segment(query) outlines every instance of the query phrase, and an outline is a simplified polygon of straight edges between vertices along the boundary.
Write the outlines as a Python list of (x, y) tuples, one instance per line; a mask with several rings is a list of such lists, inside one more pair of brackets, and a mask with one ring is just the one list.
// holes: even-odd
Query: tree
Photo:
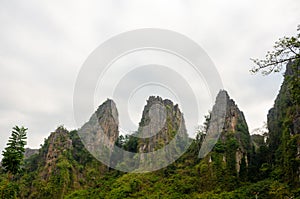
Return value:
[(268, 51), (264, 59), (260, 60), (261, 59), (251, 59), (256, 65), (250, 70), (252, 73), (256, 73), (260, 71), (264, 75), (268, 75), (273, 72), (279, 72), (285, 66), (290, 65), (290, 71), (289, 71), (292, 75), (287, 73), (287, 70), (286, 73), (287, 86), (290, 94), (291, 102), (294, 104), (300, 104), (300, 45), (300, 26), (299, 24), (297, 29), (298, 33), (296, 36), (288, 37), (284, 37), (275, 42), (274, 49), (273, 51)]
[(263, 75), (267, 75), (273, 72), (277, 72), (281, 71), (282, 67), (286, 65), (287, 63), (292, 62), (296, 60), (299, 60), (300, 56), (300, 25), (298, 25), (298, 30), (297, 28), (298, 33), (296, 36), (288, 37), (284, 37), (275, 42), (274, 49), (273, 51), (268, 51), (265, 57), (265, 59), (250, 59), (254, 62), (255, 66), (250, 70), (252, 73), (256, 73), (260, 71)]
[(20, 173), (21, 173), (24, 156), (26, 142), (25, 140), (27, 139), (26, 134), (27, 128), (15, 126), (13, 129), (12, 134), (8, 141), (7, 146), (5, 149), (2, 154), (3, 156), (2, 165), (4, 169), (6, 172), (14, 175)]

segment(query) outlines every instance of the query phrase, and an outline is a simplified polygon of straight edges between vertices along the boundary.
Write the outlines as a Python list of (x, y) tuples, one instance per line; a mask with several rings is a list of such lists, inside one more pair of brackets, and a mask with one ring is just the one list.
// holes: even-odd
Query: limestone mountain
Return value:
[(144, 108), (141, 121), (139, 124), (138, 136), (142, 138), (139, 143), (139, 152), (151, 152), (155, 150), (159, 149), (166, 145), (178, 134), (182, 137), (188, 137), (187, 132), (184, 120), (183, 115), (179, 109), (178, 104), (174, 105), (172, 101), (167, 99), (163, 100), (161, 97), (157, 97), (151, 96), (147, 101), (147, 103)]
[(209, 117), (207, 125), (207, 132), (201, 147), (199, 156), (206, 159), (206, 162), (210, 163), (215, 162), (220, 162), (223, 164), (218, 164), (218, 168), (211, 169), (217, 179), (221, 173), (230, 172), (232, 176), (239, 176), (244, 175), (249, 165), (249, 159), (251, 151), (251, 140), (246, 121), (243, 113), (229, 96), (225, 90), (221, 90), (217, 95), (216, 100)]
[[(23, 174), (12, 179), (0, 168), (0, 198), (117, 198), (243, 198), (247, 199), (256, 198), (300, 198), (299, 181), (300, 162), (299, 117), (299, 64), (288, 65), (283, 83), (274, 105), (268, 115), (268, 125), (269, 133), (250, 136), (244, 114), (224, 90), (220, 91), (210, 114), (206, 119), (204, 131), (197, 134), (196, 139), (192, 139), (187, 136), (183, 113), (171, 100), (150, 96), (143, 111), (139, 127), (133, 135), (119, 135), (118, 111), (115, 103), (109, 99), (99, 106), (88, 121), (78, 130), (69, 131), (61, 125), (45, 139), (44, 143), (38, 151), (26, 150), (28, 155), (25, 161)], [(135, 174), (140, 169), (153, 172)], [(121, 171), (113, 169), (124, 168)]]
[(269, 110), (267, 123), (269, 131), (267, 143), (269, 147), (270, 152), (266, 162), (268, 163), (270, 168), (277, 168), (278, 174), (285, 180), (292, 184), (300, 185), (300, 114), (300, 60), (298, 59), (287, 64), (283, 82), (277, 96), (273, 107)]
[[(144, 108), (137, 135), (140, 138), (138, 142), (138, 151), (142, 154), (140, 157), (140, 163), (147, 167), (151, 166), (153, 162), (157, 162), (161, 161), (160, 165), (161, 164), (174, 162), (179, 156), (183, 154), (188, 145), (189, 140), (187, 132), (183, 115), (180, 110), (177, 103), (175, 106), (171, 100), (167, 99), (163, 99), (159, 97), (150, 96)], [(150, 155), (152, 152), (153, 156)]]
[(78, 133), (82, 141), (85, 146), (92, 154), (95, 157), (99, 160), (106, 163), (106, 165), (110, 165), (111, 159), (111, 154), (114, 148), (114, 145), (119, 135), (119, 127), (118, 112), (115, 104), (113, 100), (107, 99), (103, 104), (99, 106), (95, 113), (91, 116), (90, 120), (86, 123), (79, 129)]
[(47, 151), (44, 155), (44, 159), (45, 163), (44, 169), (42, 173), (42, 177), (45, 179), (49, 179), (49, 178), (53, 173), (51, 172), (55, 169), (57, 165), (59, 157), (60, 158), (64, 151), (71, 150), (73, 146), (72, 145), (72, 141), (67, 130), (62, 127), (58, 127), (56, 131), (49, 136), (48, 141), (47, 139), (48, 143)]
[(55, 131), (51, 133), (37, 153), (30, 156), (25, 160), (25, 174), (22, 179), (24, 188), (20, 196), (22, 198), (60, 198), (73, 190), (93, 185), (94, 180), (105, 174), (107, 171), (107, 167), (92, 157), (84, 147), (76, 131), (68, 132), (63, 126), (59, 126)]
[[(24, 179), (26, 187), (22, 193), (22, 198), (61, 198), (73, 190), (91, 186), (100, 178), (108, 172), (108, 166), (103, 164), (95, 158), (99, 154), (106, 154), (113, 147), (118, 135), (118, 115), (115, 103), (111, 100), (106, 100), (97, 110), (83, 127), (77, 131), (68, 131), (62, 126), (58, 127), (45, 141), (38, 153), (30, 155), (25, 161), (25, 169), (28, 173)], [(92, 155), (87, 149), (91, 150)], [(32, 180), (26, 180), (27, 177)], [(103, 147), (100, 149), (101, 143)], [(108, 159), (110, 154), (108, 153)]]
[(183, 116), (177, 104), (176, 105), (170, 100), (159, 97), (150, 96), (143, 110), (142, 117), (137, 132), (131, 135), (126, 135), (125, 138), (121, 136), (124, 140), (119, 139), (117, 142), (118, 147), (114, 147), (114, 157), (113, 162), (116, 167), (117, 168), (123, 171), (143, 172), (157, 170), (172, 163), (182, 155), (189, 145), (190, 140), (187, 133)]

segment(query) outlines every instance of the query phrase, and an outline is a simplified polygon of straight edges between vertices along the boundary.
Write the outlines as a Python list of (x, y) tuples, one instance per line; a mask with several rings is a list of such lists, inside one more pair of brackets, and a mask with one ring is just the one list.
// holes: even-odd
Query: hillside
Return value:
[[(148, 100), (143, 112), (137, 131), (132, 135), (119, 135), (119, 126), (117, 105), (114, 101), (109, 99), (99, 106), (88, 122), (79, 129), (70, 131), (60, 126), (45, 139), (44, 143), (38, 151), (27, 149), (24, 167), (24, 173), (11, 179), (1, 168), (0, 183), (0, 198), (134, 198), (280, 198), (300, 198), (300, 121), (299, 94), (295, 90), (295, 79), (299, 78), (299, 72), (300, 64), (296, 62), (287, 65), (284, 81), (275, 102), (268, 115), (268, 127), (269, 131), (266, 142), (262, 135), (250, 135), (244, 114), (238, 107), (237, 103), (223, 89), (219, 93), (209, 115), (206, 119), (205, 128), (199, 132), (195, 139), (188, 138), (185, 126), (184, 116), (179, 107), (170, 100), (152, 96)], [(152, 153), (160, 150), (164, 152)]]

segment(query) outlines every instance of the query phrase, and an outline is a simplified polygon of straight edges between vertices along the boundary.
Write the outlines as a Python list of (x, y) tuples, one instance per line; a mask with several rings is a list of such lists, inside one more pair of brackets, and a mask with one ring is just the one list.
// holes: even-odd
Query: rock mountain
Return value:
[[(197, 133), (196, 139), (187, 138), (184, 116), (179, 107), (170, 100), (152, 96), (147, 101), (137, 131), (131, 135), (119, 135), (119, 122), (117, 106), (113, 101), (109, 99), (99, 106), (88, 121), (78, 130), (68, 131), (61, 125), (45, 140), (39, 151), (27, 149), (23, 175), (10, 179), (0, 166), (0, 198), (104, 198), (247, 198), (300, 198), (300, 134), (299, 130), (300, 118), (299, 110), (300, 98), (300, 65), (299, 60), (288, 64), (283, 84), (272, 108), (269, 112), (267, 125), (269, 131), (261, 135), (254, 135), (250, 136), (244, 114), (224, 90), (220, 91), (210, 114), (206, 119), (205, 128)], [(136, 174), (140, 169), (153, 172)], [(120, 168), (123, 172), (111, 168)], [(185, 147), (190, 144), (189, 148)]]
[[(225, 167), (230, 167), (231, 171), (236, 169), (237, 176), (241, 171), (241, 166), (248, 167), (249, 162), (249, 158), (251, 151), (251, 140), (246, 121), (243, 113), (238, 107), (234, 101), (230, 98), (228, 94), (225, 90), (221, 90), (217, 96), (215, 104), (210, 114), (208, 121), (207, 128), (207, 132), (199, 154), (200, 157), (206, 157), (208, 162), (219, 161), (220, 157), (220, 153), (222, 155), (221, 160)], [(219, 157), (215, 156), (216, 151)], [(213, 151), (210, 153), (211, 149)]]

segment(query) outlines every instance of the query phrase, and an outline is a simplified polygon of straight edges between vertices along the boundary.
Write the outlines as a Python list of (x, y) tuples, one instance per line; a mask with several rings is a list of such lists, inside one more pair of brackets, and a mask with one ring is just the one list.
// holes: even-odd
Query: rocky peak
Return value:
[(240, 167), (242, 163), (242, 159), (244, 159), (247, 166), (248, 164), (248, 159), (249, 153), (251, 149), (251, 140), (247, 124), (243, 113), (238, 107), (234, 101), (234, 100), (230, 99), (229, 95), (227, 94), (228, 98), (227, 99), (226, 114), (223, 132), (222, 131), (221, 137), (222, 141), (226, 143), (226, 139), (232, 135), (237, 141), (238, 145), (235, 156), (236, 162), (236, 168), (237, 172), (240, 172)]
[(227, 101), (226, 115), (225, 119), (224, 128), (222, 136), (222, 139), (225, 139), (226, 134), (231, 133), (233, 133), (239, 142), (240, 148), (244, 151), (248, 150), (250, 147), (250, 136), (247, 124), (243, 113), (238, 107), (234, 101), (235, 100), (230, 99), (229, 95), (227, 94), (228, 97), (226, 101)]
[[(300, 133), (300, 110), (299, 106), (300, 100), (299, 94), (300, 90), (299, 91), (300, 61), (298, 60), (287, 64), (283, 82), (281, 86), (280, 90), (275, 100), (274, 106), (270, 109), (267, 116), (267, 120), (269, 135), (268, 143), (270, 147), (271, 151), (275, 152), (280, 144), (281, 144), (282, 128), (288, 128), (288, 130), (291, 135), (295, 135)], [(291, 123), (288, 127), (283, 123), (287, 123), (289, 119)]]
[(62, 125), (55, 130), (56, 131), (51, 133), (48, 139), (48, 146), (46, 155), (45, 160), (46, 164), (45, 166), (45, 170), (44, 177), (46, 177), (47, 178), (50, 174), (52, 170), (55, 166), (59, 157), (63, 152), (72, 148), (72, 141), (70, 137), (69, 133)]
[[(269, 132), (267, 142), (270, 152), (272, 153), (271, 158), (271, 162), (278, 165), (280, 168), (284, 168), (283, 171), (285, 177), (289, 179), (290, 183), (300, 183), (300, 165), (291, 167), (286, 166), (287, 164), (282, 164), (283, 160), (287, 162), (299, 161), (300, 157), (300, 105), (300, 86), (300, 59), (295, 60), (290, 62), (286, 65), (286, 69), (283, 82), (281, 86), (280, 90), (275, 100), (274, 106), (269, 110), (267, 117), (267, 124)], [(288, 151), (291, 154), (287, 155)]]
[(150, 96), (145, 107), (144, 108), (141, 121), (139, 124), (138, 134), (140, 138), (139, 148), (139, 152), (151, 152), (163, 147), (167, 144), (174, 138), (176, 134), (180, 135), (183, 137), (187, 137), (187, 133), (184, 120), (183, 115), (179, 109), (178, 104), (174, 105), (172, 101), (168, 99), (164, 99), (164, 100), (160, 97)]
[[(250, 148), (251, 150), (250, 140), (250, 136), (245, 118), (243, 113), (238, 107), (234, 101), (230, 98), (226, 90), (221, 90), (218, 94), (214, 105), (210, 115), (210, 119), (208, 123), (208, 127), (207, 134), (204, 141), (200, 151), (199, 156), (203, 158), (210, 152), (218, 141), (224, 145), (228, 142), (233, 142), (237, 144), (235, 151), (236, 169), (239, 173), (242, 159), (245, 159), (247, 165), (248, 161), (247, 159)], [(223, 160), (225, 163), (227, 158), (224, 154)]]
[(119, 131), (118, 126), (119, 124), (117, 107), (114, 101), (108, 98), (103, 104), (99, 106), (95, 113), (93, 114), (88, 122), (84, 124), (82, 128), (78, 132), (78, 133), (86, 148), (98, 159), (106, 163), (106, 165), (110, 164), (110, 158), (112, 150), (113, 150), (114, 144), (117, 139), (119, 135)]
[(145, 170), (155, 170), (159, 169), (161, 165), (167, 165), (172, 162), (173, 162), (183, 154), (187, 146), (189, 141), (183, 115), (179, 109), (178, 104), (174, 105), (172, 101), (167, 99), (162, 99), (161, 97), (157, 97), (151, 96), (147, 101), (147, 103), (144, 108), (141, 121), (139, 124), (139, 128), (138, 130), (137, 137), (139, 137), (138, 145), (139, 157), (139, 168)]
[(100, 105), (96, 112), (96, 117), (97, 115), (99, 125), (102, 127), (103, 132), (109, 139), (109, 144), (110, 146), (114, 145), (115, 142), (118, 137), (119, 133), (118, 127), (119, 123), (118, 117), (118, 113), (115, 102), (113, 100), (109, 99), (106, 100), (101, 106)]

